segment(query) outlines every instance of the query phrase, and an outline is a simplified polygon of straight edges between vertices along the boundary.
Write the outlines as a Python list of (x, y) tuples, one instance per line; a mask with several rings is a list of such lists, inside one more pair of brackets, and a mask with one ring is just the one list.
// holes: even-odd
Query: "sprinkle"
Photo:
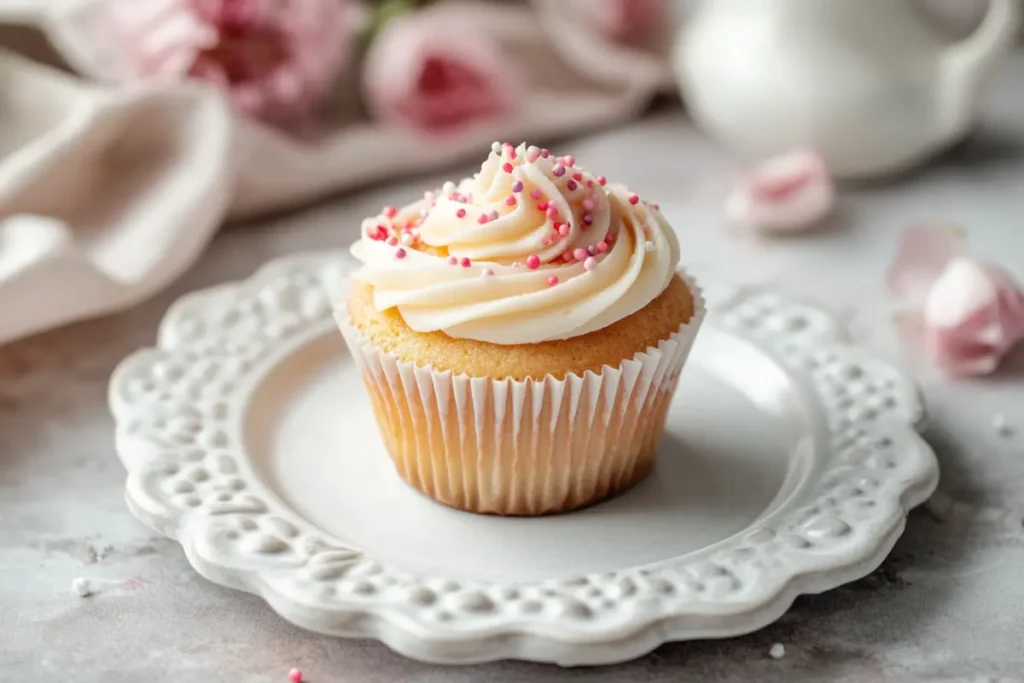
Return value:
[(539, 157), (540, 157), (541, 153), (540, 149), (535, 146), (531, 146), (527, 148), (527, 160), (531, 163), (536, 162)]
[(546, 159), (550, 156), (550, 152), (548, 149), (544, 148), (545, 149), (541, 149), (540, 155), (541, 157)]
[(450, 256), (448, 259), (448, 264), (453, 266), (458, 264), (458, 258), (454, 256)]
[(586, 187), (589, 188), (593, 188), (594, 186), (594, 181), (589, 179), (586, 182)]
[(398, 248), (395, 253), (395, 258), (399, 259), (403, 259), (406, 257), (407, 253), (405, 249), (403, 248)]
[(604, 240), (609, 246), (613, 245), (615, 241), (615, 236), (611, 233), (610, 232), (605, 236)]
[(546, 212), (549, 206), (547, 202), (538, 202), (537, 207), (537, 209), (543, 212)]
[(511, 163), (507, 162), (506, 162), (502, 165), (502, 169), (507, 173), (512, 173), (514, 169), (514, 167)]
[(563, 176), (566, 172), (566, 168), (561, 164), (556, 164), (553, 169), (553, 174), (557, 177)]
[(578, 187), (578, 186), (576, 182), (577, 181), (572, 180), (568, 181), (567, 186), (566, 186), (569, 191), (575, 191)]
[(462, 208), (461, 208), (456, 211), (456, 216), (459, 218), (464, 218), (466, 215), (466, 209)]
[(502, 150), (502, 146), (500, 142), (494, 141), (491, 146), (491, 151), (496, 154), (500, 154)]
[(480, 272), (481, 277), (487, 277), (494, 276), (494, 273), (495, 274), (493, 270), (489, 268), (485, 268)]
[(593, 222), (593, 217), (589, 214), (587, 214), (582, 217), (583, 222), (587, 225), (591, 225)]
[(523, 184), (520, 180), (516, 180), (512, 186), (512, 191), (518, 193), (523, 191)]
[(477, 222), (482, 225), (487, 223), (489, 219), (487, 215), (485, 214), (481, 214), (478, 218)]
[(583, 179), (582, 173), (578, 172), (574, 172), (572, 176), (573, 179), (579, 182), (582, 182), (582, 177)]
[(90, 597), (94, 592), (90, 579), (80, 577), (73, 580), (71, 586), (74, 593), (81, 597)]
[(392, 218), (398, 214), (398, 210), (394, 205), (385, 207), (383, 212), (386, 217)]
[(651, 241), (646, 241), (644, 245), (645, 251), (649, 252), (653, 252), (655, 247), (654, 243)]
[(586, 259), (583, 264), (584, 270), (589, 272), (595, 269), (597, 265), (597, 262), (595, 258), (591, 256)]
[(506, 205), (511, 206), (515, 206), (517, 202), (516, 203), (516, 199), (513, 195), (509, 195), (506, 199)]
[(497, 210), (492, 210), (488, 215), (489, 220), (492, 221), (496, 220), (499, 218), (499, 214)]
[(562, 157), (562, 161), (565, 165), (570, 167), (574, 166), (575, 162), (575, 158), (571, 155), (567, 155)]
[(572, 262), (574, 258), (572, 251), (565, 251), (562, 256), (563, 261), (567, 263)]
[(586, 211), (591, 211), (595, 208), (595, 204), (592, 198), (586, 198), (582, 203), (582, 208)]
[(542, 239), (541, 246), (545, 247), (550, 246), (551, 242), (552, 242), (552, 238), (549, 237)]
[(406, 231), (401, 237), (401, 241), (403, 245), (408, 246), (412, 245), (415, 239), (412, 233)]
[(770, 657), (776, 660), (782, 659), (785, 656), (786, 650), (784, 645), (780, 643), (775, 643), (769, 648), (769, 653)]
[(467, 268), (471, 266), (471, 260), (467, 257), (463, 257), (460, 262), (460, 264), (463, 268)]
[(454, 182), (450, 181), (446, 181), (442, 186), (442, 190), (444, 194), (450, 194), (456, 190), (456, 186)]
[(557, 224), (558, 226), (557, 230), (558, 230), (560, 236), (564, 238), (569, 236), (570, 232), (570, 226), (567, 224)]
[(558, 284), (559, 280), (557, 276), (555, 275), (551, 275), (547, 280), (547, 284), (550, 286), (554, 286)]
[(532, 270), (536, 270), (540, 265), (540, 259), (536, 254), (532, 254), (527, 257), (526, 262), (527, 267)]
[(638, 195), (634, 194), (632, 194), (629, 198), (628, 202), (632, 205), (636, 205), (639, 203), (640, 199)]
[(507, 148), (510, 158), (514, 160), (517, 156), (514, 146), (510, 142), (505, 142), (503, 146), (505, 148)]
[(288, 676), (289, 678), (289, 683), (302, 683), (303, 679), (302, 671), (298, 668), (292, 668), (289, 672)]
[(600, 174), (597, 178), (599, 185), (604, 186), (606, 185), (607, 181), (606, 177)]
[(608, 251), (609, 245), (604, 241), (600, 241), (595, 246), (596, 250), (600, 253), (604, 253)]
[(388, 239), (387, 240), (387, 244), (390, 246), (397, 246), (398, 242), (398, 238), (396, 236), (392, 236)]
[(596, 245), (588, 245), (587, 250), (588, 254), (592, 257), (596, 256), (598, 252), (597, 249)]
[(654, 210), (660, 211), (660, 204), (658, 203), (652, 203), (651, 206)]
[(543, 195), (541, 190), (535, 188), (535, 189), (531, 191), (530, 195), (532, 199), (536, 200), (540, 200)]
[(547, 210), (547, 216), (551, 219), (556, 219), (559, 215), (558, 209), (553, 206), (549, 206)]
[(578, 248), (573, 251), (573, 256), (575, 260), (579, 261), (583, 261), (588, 258), (589, 255), (585, 248)]

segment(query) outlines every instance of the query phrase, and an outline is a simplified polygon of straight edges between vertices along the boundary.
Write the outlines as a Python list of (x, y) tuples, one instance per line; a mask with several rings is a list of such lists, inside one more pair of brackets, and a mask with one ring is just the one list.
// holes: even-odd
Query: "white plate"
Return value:
[(764, 294), (739, 294), (726, 302), (713, 301), (672, 406), (661, 456), (652, 476), (619, 498), (577, 513), (536, 519), (477, 516), (441, 507), (407, 487), (392, 470), (353, 365), (330, 319), (326, 290), (337, 286), (349, 266), (340, 255), (292, 257), (266, 267), (251, 280), (190, 295), (173, 307), (160, 329), (158, 346), (127, 358), (112, 377), (110, 400), (117, 422), (117, 448), (128, 471), (127, 500), (141, 521), (181, 542), (195, 569), (215, 582), (259, 594), (286, 619), (312, 630), (344, 636), (377, 638), (408, 657), (455, 664), (515, 657), (570, 665), (609, 663), (635, 658), (666, 641), (735, 635), (757, 629), (780, 617), (799, 593), (819, 592), (863, 576), (879, 564), (903, 529), (906, 512), (933, 492), (939, 471), (933, 454), (914, 429), (924, 415), (915, 386), (891, 368), (837, 342), (837, 327), (827, 314)]

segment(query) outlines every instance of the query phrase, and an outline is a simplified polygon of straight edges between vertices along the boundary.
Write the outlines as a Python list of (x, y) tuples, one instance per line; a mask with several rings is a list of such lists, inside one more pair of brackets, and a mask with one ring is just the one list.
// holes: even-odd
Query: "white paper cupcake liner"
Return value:
[(706, 313), (699, 286), (682, 272), (695, 301), (692, 318), (668, 338), (614, 367), (605, 365), (599, 373), (523, 380), (476, 378), (406, 362), (376, 348), (351, 324), (346, 310), (335, 311), (336, 320), (367, 387), (386, 445), (401, 477), (430, 497), (453, 507), (477, 512), (516, 515), (538, 515), (571, 510), (602, 500), (631, 486), (650, 471), (664, 427), (666, 414), (680, 374)]

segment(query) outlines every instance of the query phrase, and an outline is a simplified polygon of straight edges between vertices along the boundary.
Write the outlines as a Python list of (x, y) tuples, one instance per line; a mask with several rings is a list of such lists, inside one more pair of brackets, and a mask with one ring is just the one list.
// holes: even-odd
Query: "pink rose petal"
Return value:
[(817, 153), (809, 150), (802, 150), (769, 160), (758, 166), (741, 181), (727, 199), (725, 207), (726, 218), (731, 222), (768, 233), (791, 233), (805, 230), (819, 223), (832, 212), (835, 202), (835, 188), (823, 160)]
[[(974, 375), (991, 373), (997, 368), (1001, 359), (1024, 338), (1024, 293), (1008, 273), (996, 265), (982, 262), (968, 255), (962, 239), (952, 231), (936, 228), (916, 228), (907, 232), (897, 257), (888, 274), (888, 287), (908, 309), (901, 317), (898, 327), (906, 343), (913, 346), (923, 341), (929, 360), (954, 375)], [(922, 333), (911, 337), (905, 333), (914, 328)], [(907, 320), (914, 320), (914, 326), (907, 325)]]

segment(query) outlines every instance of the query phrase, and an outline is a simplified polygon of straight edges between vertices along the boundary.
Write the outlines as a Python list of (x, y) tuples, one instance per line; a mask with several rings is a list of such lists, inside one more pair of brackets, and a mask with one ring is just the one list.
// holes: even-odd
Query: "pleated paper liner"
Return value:
[(359, 368), (388, 450), (401, 477), (429, 497), (448, 506), (474, 512), (507, 515), (539, 515), (565, 512), (596, 503), (627, 489), (650, 472), (663, 433), (668, 407), (680, 374), (705, 315), (704, 300), (693, 278), (682, 272), (695, 301), (693, 317), (665, 340), (615, 367), (604, 366), (599, 373), (525, 380), (474, 378), (407, 362), (375, 348), (349, 321), (347, 310), (337, 310), (334, 317)]

